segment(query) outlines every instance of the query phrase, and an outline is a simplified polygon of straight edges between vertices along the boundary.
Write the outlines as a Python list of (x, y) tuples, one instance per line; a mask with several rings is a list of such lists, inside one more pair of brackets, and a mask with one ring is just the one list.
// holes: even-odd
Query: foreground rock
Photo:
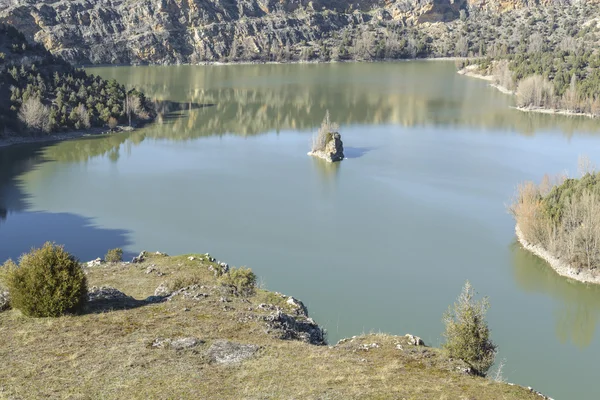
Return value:
[(199, 339), (192, 337), (188, 337), (184, 338), (170, 339), (157, 338), (152, 344), (152, 348), (167, 348), (175, 350), (182, 350), (191, 349), (196, 347), (205, 343), (205, 342)]
[(338, 132), (333, 132), (335, 133), (331, 133), (331, 137), (323, 150), (315, 150), (308, 153), (307, 155), (321, 158), (329, 162), (334, 162), (344, 160), (343, 144), (341, 136)]
[(277, 337), (284, 340), (297, 340), (316, 345), (326, 345), (324, 330), (310, 318), (302, 318), (294, 317), (279, 310), (263, 318), (265, 319), (267, 327), (267, 332), (275, 332)]
[(208, 356), (215, 362), (222, 364), (234, 364), (239, 363), (254, 356), (259, 349), (259, 346), (250, 344), (243, 344), (232, 342), (225, 340), (216, 340), (210, 347), (207, 352)]

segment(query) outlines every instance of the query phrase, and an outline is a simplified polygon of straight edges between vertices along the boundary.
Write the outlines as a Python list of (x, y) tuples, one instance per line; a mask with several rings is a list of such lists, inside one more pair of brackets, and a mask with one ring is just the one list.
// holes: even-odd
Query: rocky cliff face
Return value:
[(315, 0), (103, 0), (9, 0), (0, 10), (0, 21), (13, 25), (30, 39), (41, 43), (50, 51), (73, 63), (93, 64), (106, 63), (191, 63), (235, 59), (252, 60), (257, 54), (275, 54), (299, 50), (294, 47), (305, 43), (326, 40), (346, 28), (386, 22), (394, 22), (401, 25), (410, 25), (424, 22), (445, 21), (457, 18), (460, 9), (467, 7), (467, 0), (361, 0), (356, 2)]
[[(461, 10), (505, 11), (530, 5), (552, 3), (556, 0), (273, 0), (3, 0), (0, 4), (0, 21), (13, 25), (25, 34), (27, 38), (43, 44), (50, 52), (76, 64), (164, 64), (224, 61), (278, 61), (345, 58), (345, 47), (359, 48), (368, 41), (374, 49), (378, 40), (397, 42), (404, 37), (413, 48), (409, 48), (403, 57), (419, 56), (419, 45), (410, 43), (417, 40), (418, 33), (409, 36), (406, 31), (397, 32), (408, 27), (457, 20)], [(369, 58), (373, 56), (360, 54), (351, 58)]]

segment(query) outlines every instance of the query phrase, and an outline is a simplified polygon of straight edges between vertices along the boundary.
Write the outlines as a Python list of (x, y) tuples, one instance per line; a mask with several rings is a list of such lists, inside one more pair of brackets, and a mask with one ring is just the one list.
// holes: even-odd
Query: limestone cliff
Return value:
[(192, 63), (221, 60), (238, 57), (237, 51), (244, 52), (239, 58), (250, 59), (257, 54), (276, 48), (282, 52), (288, 47), (329, 38), (344, 28), (366, 25), (380, 21), (395, 21), (404, 26), (422, 22), (445, 21), (457, 18), (460, 9), (467, 7), (467, 0), (362, 0), (355, 2), (339, 0), (330, 1), (314, 0), (105, 0), (10, 0), (0, 7), (0, 21), (12, 24), (29, 38), (41, 43), (50, 51), (73, 63), (93, 64), (100, 63)]
[[(164, 64), (224, 61), (260, 61), (321, 60), (353, 58), (362, 59), (374, 58), (374, 54), (354, 54), (349, 57), (345, 52), (345, 47), (360, 48), (362, 43), (399, 42), (404, 38), (408, 43), (399, 43), (409, 48), (405, 53), (391, 54), (393, 50), (379, 51), (378, 58), (409, 58), (429, 55), (425, 48), (435, 33), (417, 43), (420, 33), (401, 31), (411, 26), (427, 26), (432, 23), (453, 21), (459, 18), (461, 10), (499, 12), (523, 7), (557, 3), (552, 0), (277, 0), (1, 0), (0, 5), (0, 21), (13, 25), (30, 39), (43, 44), (50, 52), (76, 64)], [(571, 0), (564, 0), (564, 4), (570, 4)]]

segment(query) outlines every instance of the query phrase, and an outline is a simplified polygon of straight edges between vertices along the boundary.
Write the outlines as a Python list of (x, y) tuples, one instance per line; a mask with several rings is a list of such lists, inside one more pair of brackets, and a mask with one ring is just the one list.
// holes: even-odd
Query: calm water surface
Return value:
[[(436, 347), (441, 343), (441, 316), (468, 278), (479, 293), (490, 296), (489, 322), (506, 363), (505, 376), (510, 381), (533, 387), (559, 399), (599, 399), (597, 362), (600, 358), (600, 289), (566, 281), (515, 244), (514, 225), (505, 208), (519, 182), (566, 170), (576, 174), (577, 156), (584, 153), (600, 164), (598, 121), (522, 113), (510, 108), (513, 99), (488, 87), (485, 82), (456, 75), (452, 62), (412, 62), (387, 64), (129, 67), (91, 69), (96, 74), (142, 88), (152, 98), (180, 103), (155, 124), (130, 134), (0, 149), (0, 259), (14, 257), (47, 239), (62, 243), (84, 260), (102, 256), (107, 248), (122, 246), (130, 255), (143, 249), (176, 254), (207, 251), (228, 263), (252, 267), (269, 288), (302, 298), (314, 318), (327, 328), (330, 342), (362, 332), (414, 333)], [(348, 159), (333, 166), (307, 156), (310, 139), (327, 110), (340, 124)]]

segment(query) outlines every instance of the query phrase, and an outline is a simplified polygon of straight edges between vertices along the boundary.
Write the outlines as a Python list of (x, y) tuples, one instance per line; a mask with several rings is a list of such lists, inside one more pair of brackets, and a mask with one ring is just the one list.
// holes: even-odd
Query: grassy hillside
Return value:
[[(298, 301), (277, 293), (260, 290), (247, 297), (236, 296), (216, 278), (214, 272), (219, 266), (205, 255), (171, 256), (150, 253), (141, 264), (116, 263), (85, 267), (90, 286), (111, 286), (134, 298), (101, 299), (90, 302), (84, 314), (50, 319), (26, 318), (14, 309), (0, 313), (0, 398), (81, 398), (126, 399), (189, 398), (249, 399), (290, 398), (315, 399), (394, 398), (423, 399), (540, 399), (538, 395), (526, 389), (465, 374), (461, 362), (448, 360), (439, 349), (409, 343), (409, 338), (380, 334), (355, 337), (332, 346), (314, 345), (298, 339), (307, 338), (299, 333), (302, 327), (313, 326)], [(170, 301), (158, 302), (153, 296), (157, 287), (163, 283), (170, 291), (180, 289)], [(282, 313), (294, 318), (282, 324)]]

